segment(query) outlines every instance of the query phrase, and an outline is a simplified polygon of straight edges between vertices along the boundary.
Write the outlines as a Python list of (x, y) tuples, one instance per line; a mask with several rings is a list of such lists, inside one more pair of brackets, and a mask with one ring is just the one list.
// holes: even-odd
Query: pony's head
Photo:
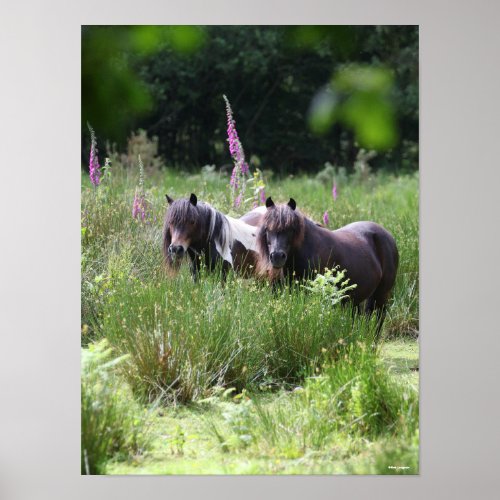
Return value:
[(285, 264), (291, 252), (302, 243), (304, 236), (304, 218), (296, 209), (296, 202), (291, 197), (288, 204), (278, 205), (277, 207), (269, 196), (266, 201), (267, 210), (265, 214), (257, 237), (257, 241), (260, 257), (260, 271), (267, 273), (274, 271), (281, 270)]
[(211, 214), (211, 207), (203, 203), (199, 203), (195, 194), (191, 194), (189, 198), (179, 199), (174, 201), (170, 196), (165, 195), (169, 206), (166, 213), (163, 232), (163, 246), (164, 254), (168, 264), (173, 264), (181, 260), (189, 248), (197, 250), (201, 247), (206, 239), (210, 230)]

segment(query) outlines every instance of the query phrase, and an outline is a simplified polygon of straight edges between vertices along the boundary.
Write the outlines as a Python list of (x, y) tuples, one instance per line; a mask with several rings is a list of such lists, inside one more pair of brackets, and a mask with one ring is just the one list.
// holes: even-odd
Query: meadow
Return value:
[[(418, 317), (419, 279), (418, 232), (418, 174), (394, 175), (382, 172), (372, 173), (367, 165), (360, 162), (353, 174), (327, 164), (316, 176), (273, 177), (271, 172), (264, 171), (266, 193), (279, 203), (294, 197), (300, 210), (320, 223), (328, 213), (327, 225), (332, 229), (357, 220), (374, 220), (388, 229), (396, 239), (400, 255), (398, 277), (380, 341), (374, 344), (375, 321), (352, 315), (348, 308), (330, 307), (321, 296), (306, 292), (299, 284), (276, 293), (265, 283), (230, 275), (224, 285), (217, 274), (202, 273), (200, 280), (194, 284), (185, 264), (177, 275), (166, 273), (161, 252), (162, 225), (166, 207), (165, 193), (176, 199), (192, 192), (224, 213), (239, 216), (251, 208), (251, 200), (235, 210), (228, 187), (230, 173), (207, 166), (192, 174), (158, 165), (153, 158), (146, 161), (142, 180), (134, 156), (127, 161), (116, 154), (97, 188), (91, 185), (87, 174), (82, 173), (82, 308), (82, 474), (320, 474), (343, 473), (366, 474), (418, 474)], [(132, 213), (137, 192), (144, 198), (144, 218)], [(332, 198), (332, 183), (337, 185), (337, 198)]]

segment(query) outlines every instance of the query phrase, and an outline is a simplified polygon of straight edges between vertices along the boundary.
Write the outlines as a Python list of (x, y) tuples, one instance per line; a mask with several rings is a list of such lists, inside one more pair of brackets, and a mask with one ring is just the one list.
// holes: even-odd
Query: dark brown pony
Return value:
[(198, 202), (196, 195), (191, 194), (190, 198), (174, 200), (166, 195), (169, 206), (166, 212), (163, 231), (163, 251), (166, 264), (169, 269), (177, 269), (183, 257), (187, 255), (190, 261), (193, 277), (196, 281), (202, 262), (210, 270), (216, 269), (217, 265), (221, 265), (223, 277), (230, 267), (246, 276), (254, 274), (258, 258), (256, 240), (257, 230), (256, 226), (263, 217), (265, 208), (261, 207), (246, 214), (240, 219), (235, 219), (220, 212), (207, 203)]
[(334, 231), (321, 227), (296, 210), (296, 203), (292, 198), (287, 205), (276, 206), (270, 197), (266, 201), (267, 209), (257, 236), (257, 243), (259, 254), (258, 269), (260, 274), (266, 275), (273, 281), (293, 278), (304, 279), (312, 277), (314, 270), (323, 273), (325, 268), (332, 269), (336, 266), (346, 270), (351, 283), (358, 285), (350, 293), (351, 302), (361, 310), (360, 305), (366, 300), (365, 311), (369, 314), (376, 310), (379, 320), (379, 331), (382, 325), (389, 296), (395, 282), (399, 259), (398, 252), (394, 238), (385, 228), (373, 222), (355, 222)]

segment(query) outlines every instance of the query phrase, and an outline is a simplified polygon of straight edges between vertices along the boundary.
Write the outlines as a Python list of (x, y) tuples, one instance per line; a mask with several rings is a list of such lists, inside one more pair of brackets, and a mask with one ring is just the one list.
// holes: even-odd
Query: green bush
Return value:
[(323, 300), (326, 307), (331, 307), (343, 301), (348, 297), (348, 292), (356, 288), (357, 284), (350, 284), (348, 278), (346, 278), (346, 270), (340, 270), (338, 265), (333, 269), (325, 269), (324, 274), (317, 273), (314, 279), (308, 281), (303, 287), (312, 293), (320, 295)]

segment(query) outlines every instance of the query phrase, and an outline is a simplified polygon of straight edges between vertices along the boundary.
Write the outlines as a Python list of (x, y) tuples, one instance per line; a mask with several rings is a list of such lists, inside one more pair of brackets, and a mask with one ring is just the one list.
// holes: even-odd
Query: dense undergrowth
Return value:
[[(151, 448), (145, 436), (149, 427), (155, 428), (155, 412), (145, 413), (153, 402), (168, 412), (180, 405), (197, 405), (197, 412), (203, 411), (203, 433), (210, 437), (211, 448), (225, 464), (231, 455), (305, 460), (287, 472), (315, 472), (390, 473), (395, 462), (412, 463), (407, 473), (418, 473), (418, 393), (413, 386), (390, 375), (380, 358), (380, 346), (373, 345), (374, 321), (352, 317), (348, 308), (326, 307), (320, 295), (307, 292), (298, 285), (275, 294), (268, 285), (230, 275), (224, 286), (216, 274), (204, 274), (195, 285), (185, 267), (175, 276), (166, 275), (161, 256), (161, 225), (166, 208), (165, 193), (175, 198), (194, 193), (223, 212), (238, 216), (246, 209), (234, 210), (227, 187), (228, 177), (207, 167), (194, 176), (167, 169), (146, 171), (144, 186), (147, 214), (144, 219), (132, 217), (132, 207), (139, 173), (115, 163), (96, 189), (83, 176), (82, 183), (82, 473), (105, 473), (109, 459), (131, 461)], [(375, 220), (394, 234), (400, 252), (400, 265), (389, 313), (384, 326), (383, 339), (413, 339), (418, 331), (418, 175), (399, 177), (358, 173), (349, 177), (339, 170), (327, 169), (316, 178), (298, 177), (271, 179), (268, 173), (266, 190), (277, 203), (294, 197), (300, 209), (318, 222), (327, 210), (330, 229), (358, 220)], [(325, 465), (333, 455), (345, 465), (338, 470)], [(334, 177), (339, 191), (335, 202), (330, 192)]]

